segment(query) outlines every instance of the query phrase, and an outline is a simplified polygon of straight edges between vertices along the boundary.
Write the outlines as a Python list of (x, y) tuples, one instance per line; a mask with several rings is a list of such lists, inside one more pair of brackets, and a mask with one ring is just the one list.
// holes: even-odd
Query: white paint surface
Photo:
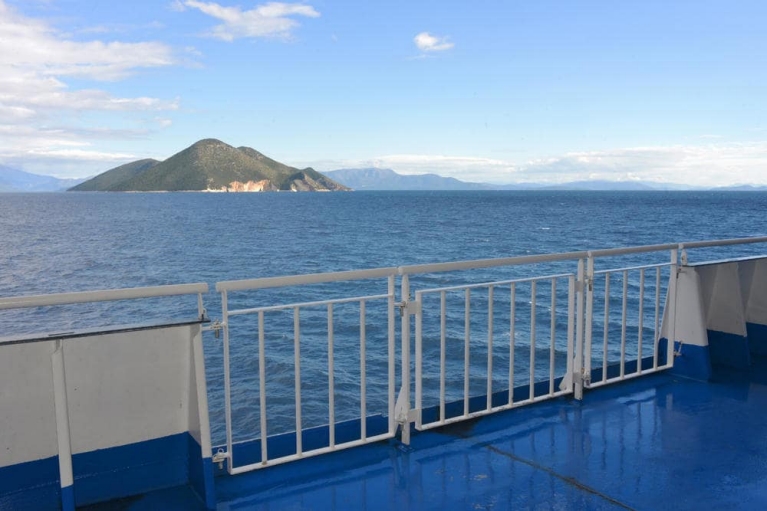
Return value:
[(51, 358), (54, 348), (54, 342), (42, 342), (32, 344), (4, 346), (0, 347), (0, 467), (51, 457), (57, 455), (56, 429)]
[(701, 287), (706, 314), (706, 325), (708, 329), (742, 336), (746, 336), (745, 319), (745, 314), (741, 289), (738, 263), (734, 262), (697, 267), (701, 282)]
[(745, 319), (747, 322), (767, 325), (767, 260), (763, 259), (740, 262), (741, 270), (741, 284), (743, 288), (743, 292), (745, 308)]
[[(694, 267), (681, 267), (677, 279), (677, 286), (675, 340), (687, 344), (701, 346), (708, 346), (705, 316), (699, 275)], [(671, 330), (668, 317), (669, 311), (667, 306), (664, 311), (663, 322), (661, 332), (663, 337), (668, 338)]]

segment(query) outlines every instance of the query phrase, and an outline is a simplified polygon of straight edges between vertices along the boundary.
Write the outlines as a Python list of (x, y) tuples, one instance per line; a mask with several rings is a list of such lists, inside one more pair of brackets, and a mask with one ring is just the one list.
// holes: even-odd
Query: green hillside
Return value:
[(112, 191), (266, 191), (286, 190), (305, 191), (330, 190), (349, 190), (310, 168), (301, 170), (283, 164), (271, 159), (249, 147), (236, 148), (215, 139), (204, 139), (163, 161), (141, 167), (137, 161), (108, 171), (73, 189), (79, 191), (89, 190)]
[(70, 191), (113, 191), (124, 182), (142, 173), (161, 162), (153, 159), (143, 159), (137, 161), (122, 165), (98, 175), (76, 186), (70, 188)]

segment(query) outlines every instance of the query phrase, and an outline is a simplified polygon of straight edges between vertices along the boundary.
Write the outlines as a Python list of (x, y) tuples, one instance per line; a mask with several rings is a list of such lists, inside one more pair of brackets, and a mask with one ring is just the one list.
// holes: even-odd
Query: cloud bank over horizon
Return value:
[(554, 184), (576, 181), (647, 181), (709, 187), (736, 185), (767, 185), (767, 141), (758, 143), (714, 144), (694, 146), (642, 147), (583, 152), (573, 152), (551, 157), (519, 162), (479, 157), (468, 157), (441, 155), (417, 155), (411, 154), (389, 155), (363, 160), (329, 160), (299, 163), (305, 166), (314, 166), (322, 171), (360, 167), (390, 168), (401, 174), (417, 174), (432, 173), (471, 182), (484, 182), (498, 184), (529, 183)]

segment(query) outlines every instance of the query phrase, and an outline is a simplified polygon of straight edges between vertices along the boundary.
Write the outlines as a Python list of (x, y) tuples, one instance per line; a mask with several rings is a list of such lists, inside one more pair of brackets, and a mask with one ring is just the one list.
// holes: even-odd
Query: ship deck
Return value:
[[(217, 509), (402, 509), (679, 509), (766, 509), (767, 501), (767, 359), (754, 357), (748, 372), (716, 368), (712, 381), (703, 382), (661, 373), (586, 392), (583, 401), (562, 398), (413, 435), (410, 447), (393, 440), (232, 477), (216, 477)], [(189, 509), (195, 499), (186, 488), (172, 488), (121, 501), (92, 506), (87, 509)]]

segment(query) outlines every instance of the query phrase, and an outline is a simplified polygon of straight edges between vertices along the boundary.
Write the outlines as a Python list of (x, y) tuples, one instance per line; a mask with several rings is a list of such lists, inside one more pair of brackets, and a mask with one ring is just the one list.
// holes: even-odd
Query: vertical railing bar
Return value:
[(492, 383), (493, 371), (493, 321), (494, 305), (493, 301), (494, 295), (494, 288), (491, 284), (488, 288), (488, 320), (487, 331), (488, 335), (487, 358), (487, 386), (486, 390), (487, 396), (486, 407), (489, 412), (492, 408), (492, 391), (493, 387)]
[(529, 384), (529, 398), (532, 400), (535, 396), (535, 359), (536, 337), (536, 315), (537, 281), (531, 281), (531, 303), (530, 338), (530, 351)]
[(628, 271), (623, 271), (623, 280), (622, 313), (621, 342), (620, 365), (620, 377), (623, 378), (625, 374), (625, 365), (626, 343), (627, 310), (628, 277)]
[(401, 440), (405, 445), (409, 445), (410, 441), (410, 421), (411, 397), (411, 364), (410, 313), (407, 307), (410, 301), (410, 291), (409, 276), (406, 274), (402, 276), (401, 285), (401, 300), (404, 306), (401, 315), (401, 341), (402, 345), (401, 362), (401, 378), (402, 382), (401, 391), (404, 397), (403, 401), (404, 407), (401, 418), (404, 422), (402, 424)]
[(469, 415), (469, 376), (470, 354), (470, 297), (471, 293), (469, 287), (465, 291), (465, 316), (464, 320), (465, 324), (464, 352), (464, 415)]
[(268, 462), (268, 443), (266, 399), (266, 383), (265, 342), (264, 311), (259, 311), (258, 316), (259, 364), (259, 397), (260, 419), (261, 458), (262, 463)]
[(642, 369), (642, 353), (644, 313), (644, 298), (645, 276), (645, 268), (641, 268), (640, 271), (639, 309), (638, 326), (637, 349), (637, 373), (641, 373)]
[(54, 342), (54, 350), (51, 354), (51, 365), (54, 400), (55, 423), (58, 460), (60, 499), (61, 509), (68, 510), (75, 510), (75, 493), (70, 426), (69, 409), (67, 394), (66, 373), (63, 342), (59, 339)]
[(604, 314), (603, 342), (602, 365), (602, 381), (607, 381), (608, 356), (609, 325), (610, 320), (609, 316), (610, 310), (610, 277), (611, 273), (605, 273)]
[(366, 420), (367, 415), (366, 392), (366, 301), (361, 299), (360, 304), (360, 419), (360, 436), (363, 441), (367, 439)]
[(549, 394), (554, 394), (555, 390), (554, 386), (555, 374), (555, 351), (556, 329), (556, 304), (557, 300), (556, 293), (557, 289), (556, 278), (551, 278), (551, 312), (550, 335), (550, 339), (551, 343), (550, 348), (550, 371)]
[(395, 373), (395, 358), (396, 320), (395, 316), (396, 284), (395, 275), (388, 276), (388, 302), (387, 306), (388, 312), (388, 408), (388, 418), (389, 434), (393, 436), (396, 432), (395, 401)]
[[(423, 340), (423, 333), (422, 314), (416, 314), (415, 323), (415, 408), (417, 416), (417, 426), (421, 427), (421, 419), (422, 399), (423, 389), (422, 385), (423, 379), (423, 362), (422, 358), (423, 348), (422, 344)], [(415, 298), (416, 303), (422, 303), (422, 295), (421, 291), (416, 291)]]
[(510, 362), (509, 369), (509, 390), (508, 403), (509, 405), (513, 404), (515, 383), (514, 381), (515, 375), (515, 333), (516, 311), (516, 284), (511, 282), (510, 289), (510, 337), (509, 358)]
[(298, 456), (302, 456), (302, 428), (301, 405), (301, 374), (300, 351), (300, 320), (299, 307), (294, 307), (294, 375), (295, 413), (296, 452)]
[(234, 465), (233, 454), (233, 447), (231, 409), (231, 380), (230, 363), (229, 328), (228, 301), (228, 295), (226, 291), (221, 291), (222, 309), (222, 319), (224, 324), (223, 333), (223, 354), (224, 376), (225, 404), (225, 413), (228, 461), (227, 466), (227, 471), (231, 474)]
[(440, 294), (440, 422), (444, 423), (445, 419), (446, 383), (446, 294), (444, 290)]
[(586, 299), (585, 332), (584, 339), (584, 366), (583, 371), (586, 384), (590, 383), (593, 356), (592, 349), (593, 325), (593, 304), (594, 258), (590, 253), (587, 260), (586, 279), (586, 284), (583, 291)]
[(576, 399), (581, 400), (583, 396), (583, 333), (584, 309), (583, 290), (585, 286), (584, 279), (584, 260), (579, 258), (577, 266), (577, 276), (575, 294), (576, 294), (575, 313), (576, 318), (575, 337), (575, 351), (573, 372), (574, 396)]
[(661, 268), (660, 266), (656, 268), (655, 301), (655, 312), (653, 346), (653, 369), (657, 371), (658, 365), (658, 351), (660, 319), (660, 301), (661, 279)]
[(329, 393), (328, 398), (328, 410), (329, 444), (330, 448), (335, 448), (335, 415), (334, 402), (335, 398), (334, 379), (334, 330), (333, 303), (329, 303), (327, 307), (328, 350), (328, 389)]
[[(667, 340), (667, 359), (665, 367), (670, 369), (674, 364), (674, 345), (676, 333), (677, 288), (677, 278), (679, 258), (678, 249), (673, 249), (670, 253), (671, 264), (669, 272), (669, 304), (670, 308), (668, 317), (670, 325), (669, 332), (669, 337)], [(680, 244), (680, 249), (683, 247)]]
[(573, 373), (573, 358), (575, 334), (575, 300), (576, 279), (574, 275), (571, 275), (568, 280), (568, 304), (567, 349), (567, 355), (566, 374), (563, 383), (569, 381), (569, 390), (574, 390), (574, 382), (572, 381)]

